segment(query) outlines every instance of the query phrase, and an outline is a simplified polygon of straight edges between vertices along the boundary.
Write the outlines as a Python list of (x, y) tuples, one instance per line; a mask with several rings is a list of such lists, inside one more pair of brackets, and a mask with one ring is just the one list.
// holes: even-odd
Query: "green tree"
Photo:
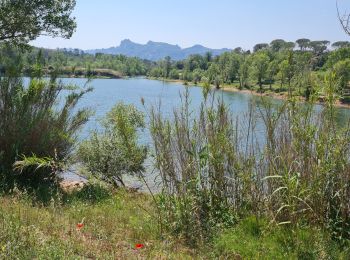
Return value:
[(259, 51), (252, 56), (252, 73), (254, 78), (256, 79), (259, 86), (261, 93), (263, 90), (262, 85), (263, 87), (263, 82), (265, 79), (269, 64), (270, 59), (268, 55), (264, 52), (263, 51)]
[(244, 52), (242, 48), (240, 47), (236, 47), (233, 51), (234, 53), (241, 54)]
[(249, 73), (250, 63), (249, 59), (245, 56), (244, 56), (240, 62), (240, 65), (238, 73), (239, 83), (239, 88), (242, 89), (248, 86)]
[(301, 39), (296, 40), (296, 42), (298, 45), (301, 51), (305, 51), (308, 47), (309, 49), (310, 43), (311, 41), (308, 39), (303, 38)]
[(75, 0), (62, 0), (58, 1), (42, 0), (2, 0), (0, 3), (0, 42), (10, 42), (18, 44), (25, 44), (41, 35), (47, 35), (55, 37), (60, 36), (66, 38), (70, 38), (75, 30), (76, 26), (75, 18), (71, 17), (72, 12), (75, 6), (76, 2)]
[(348, 41), (336, 41), (338, 42), (334, 42), (332, 45), (332, 47), (336, 49), (341, 48), (350, 47), (350, 42)]
[(230, 83), (238, 79), (239, 70), (241, 57), (241, 54), (238, 54), (234, 52), (232, 52), (230, 56), (229, 62), (227, 70), (228, 70), (228, 78)]
[(253, 52), (257, 52), (257, 51), (265, 49), (269, 47), (269, 44), (265, 43), (258, 43), (260, 44), (256, 44), (253, 48)]
[(213, 55), (212, 54), (211, 52), (206, 52), (205, 55), (205, 59), (207, 63), (211, 62), (212, 60)]
[(311, 41), (309, 39), (303, 38), (302, 39), (298, 39), (296, 42), (298, 45), (301, 51), (305, 51), (309, 46)]
[(289, 51), (286, 58), (281, 62), (279, 68), (280, 74), (281, 86), (283, 86), (284, 82), (287, 81), (288, 87), (288, 91), (289, 95), (292, 95), (292, 91), (291, 86), (292, 80), (295, 74), (295, 66), (294, 53), (291, 51)]
[(166, 57), (165, 58), (163, 63), (164, 69), (164, 77), (167, 78), (169, 77), (169, 75), (171, 68), (171, 58), (172, 57), (168, 56)]
[(169, 74), (169, 78), (174, 79), (179, 79), (179, 71), (176, 69), (172, 69)]
[(294, 49), (296, 46), (297, 45), (293, 42), (286, 42), (284, 46), (284, 49), (289, 50), (294, 50)]
[(331, 68), (338, 62), (342, 60), (344, 60), (350, 58), (350, 48), (340, 48), (331, 52), (328, 57), (327, 61), (325, 65), (326, 68)]
[(230, 54), (227, 52), (226, 52), (219, 56), (218, 66), (219, 64), (219, 69), (221, 77), (224, 82), (228, 82), (229, 80), (230, 74), (229, 76), (230, 70), (229, 72), (230, 58)]
[(317, 55), (323, 54), (327, 49), (327, 47), (330, 43), (331, 42), (325, 40), (323, 41), (312, 41), (309, 43), (309, 47), (313, 50), (313, 52)]
[(193, 72), (193, 80), (194, 84), (196, 84), (201, 81), (203, 75), (203, 71), (202, 70), (197, 68), (197, 70), (196, 68)]
[(343, 89), (347, 88), (350, 80), (350, 59), (348, 58), (349, 59), (342, 60), (338, 62), (334, 65), (334, 70), (339, 81), (340, 93)]
[(277, 40), (273, 40), (270, 44), (271, 50), (275, 52), (277, 52), (285, 48), (286, 44), (286, 42), (282, 39), (275, 39)]
[(271, 91), (272, 89), (272, 83), (273, 83), (278, 72), (278, 62), (277, 60), (273, 60), (269, 63), (266, 75), (266, 80), (268, 81), (270, 88)]
[(207, 75), (208, 79), (211, 84), (212, 84), (216, 83), (214, 82), (220, 74), (220, 69), (218, 65), (214, 63), (212, 63), (207, 71)]

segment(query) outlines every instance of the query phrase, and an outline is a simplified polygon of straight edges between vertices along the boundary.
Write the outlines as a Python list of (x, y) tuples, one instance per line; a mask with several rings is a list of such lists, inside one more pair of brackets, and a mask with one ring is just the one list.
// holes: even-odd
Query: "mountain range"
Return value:
[(231, 50), (226, 48), (222, 49), (214, 49), (208, 48), (198, 44), (188, 48), (182, 48), (179, 46), (161, 42), (156, 42), (150, 41), (144, 44), (135, 43), (128, 39), (121, 41), (120, 46), (103, 49), (85, 50), (86, 53), (94, 54), (98, 53), (111, 54), (120, 54), (125, 55), (131, 57), (137, 57), (143, 59), (154, 61), (157, 61), (166, 57), (166, 56), (170, 56), (174, 60), (179, 60), (184, 59), (191, 55), (196, 54), (200, 54), (202, 55), (208, 52), (211, 52), (215, 56)]

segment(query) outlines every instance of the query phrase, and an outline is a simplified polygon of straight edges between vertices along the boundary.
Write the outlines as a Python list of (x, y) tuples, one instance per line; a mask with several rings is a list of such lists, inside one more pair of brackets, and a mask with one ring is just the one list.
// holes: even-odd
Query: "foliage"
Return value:
[[(303, 83), (306, 74), (311, 72), (320, 76), (326, 71), (333, 70), (336, 63), (350, 58), (349, 49), (345, 42), (334, 42), (336, 49), (331, 51), (327, 49), (329, 41), (312, 41), (308, 39), (300, 39), (295, 42), (300, 49), (295, 49), (295, 43), (285, 41), (281, 39), (276, 39), (269, 44), (257, 45), (258, 49), (253, 53), (237, 48), (231, 52), (227, 52), (215, 57), (208, 53), (204, 55), (192, 55), (184, 60), (174, 61), (167, 57), (157, 62), (153, 62), (119, 55), (111, 55), (98, 53), (94, 55), (88, 54), (78, 49), (70, 50), (65, 49), (53, 50), (40, 49), (34, 48), (28, 52), (19, 54), (17, 50), (3, 45), (0, 49), (3, 58), (0, 64), (0, 73), (10, 73), (5, 71), (2, 64), (12, 62), (21, 65), (27, 75), (46, 75), (56, 70), (58, 74), (74, 77), (81, 77), (89, 75), (96, 76), (116, 75), (116, 77), (146, 75), (153, 78), (159, 78), (179, 80), (200, 84), (207, 80), (217, 88), (229, 86), (266, 92), (265, 85), (269, 86), (268, 91), (281, 92), (286, 92), (290, 95), (304, 96), (309, 91)], [(346, 79), (346, 70), (338, 70), (338, 79), (343, 78), (343, 84)], [(338, 97), (344, 101), (342, 87), (337, 90)]]
[(146, 147), (139, 144), (138, 135), (138, 131), (144, 128), (144, 115), (136, 109), (133, 105), (126, 105), (120, 102), (109, 112), (102, 122), (103, 132), (95, 130), (91, 135), (89, 140), (85, 141), (80, 145), (78, 153), (80, 158), (91, 174), (96, 175), (104, 180), (116, 185), (120, 184), (124, 186), (123, 177), (124, 174), (140, 174), (143, 170), (143, 163), (146, 157), (147, 153)]
[[(167, 68), (170, 64), (170, 72), (166, 77), (172, 79), (180, 79), (186, 82), (192, 81), (195, 84), (204, 83), (207, 79), (213, 85), (218, 88), (223, 87), (236, 87), (240, 89), (250, 89), (261, 92), (266, 92), (265, 85), (269, 86), (269, 91), (276, 92), (284, 92), (289, 95), (300, 96), (307, 98), (310, 91), (308, 84), (305, 84), (308, 75), (313, 74), (320, 78), (325, 71), (331, 71), (335, 69), (334, 65), (341, 61), (345, 64), (346, 59), (350, 58), (348, 42), (334, 42), (336, 50), (328, 50), (329, 41), (312, 41), (308, 39), (298, 39), (295, 43), (291, 42), (287, 42), (282, 39), (277, 39), (268, 44), (257, 44), (253, 53), (237, 48), (230, 52), (226, 52), (216, 57), (209, 56), (191, 55), (187, 59), (180, 61), (168, 61)], [(148, 76), (158, 78), (165, 78), (164, 73), (164, 60), (155, 64), (151, 64), (147, 73)], [(337, 90), (337, 94), (344, 103), (346, 99), (342, 96), (347, 78), (346, 70), (340, 69), (341, 62), (338, 66), (337, 78), (343, 79), (343, 86)], [(300, 48), (295, 50), (296, 45)]]
[(39, 65), (43, 74), (49, 74), (56, 69), (57, 74), (73, 77), (82, 77), (87, 76), (89, 70), (92, 72), (101, 72), (102, 70), (112, 70), (122, 76), (132, 76), (145, 75), (151, 66), (152, 62), (145, 61), (132, 57), (127, 57), (123, 55), (110, 55), (98, 53), (94, 55), (85, 53), (77, 49), (73, 50), (62, 49), (54, 50), (35, 48), (34, 47), (24, 52), (19, 49), (12, 46), (0, 45), (0, 54), (2, 58), (0, 61), (0, 72), (5, 63), (7, 64), (16, 57), (20, 58), (24, 71), (25, 75), (33, 75)]
[[(36, 78), (31, 79), (27, 87), (21, 77), (1, 77), (0, 82), (0, 132), (0, 181), (2, 188), (12, 188), (15, 183), (20, 184), (30, 184), (33, 188), (46, 180), (56, 181), (58, 170), (54, 165), (57, 165), (68, 160), (74, 147), (77, 133), (87, 120), (90, 113), (85, 109), (76, 109), (77, 103), (84, 94), (91, 90), (90, 88), (79, 90), (71, 86), (65, 86), (62, 82), (52, 78), (48, 80)], [(15, 166), (22, 166), (20, 171), (14, 172), (13, 167), (14, 162), (24, 160)], [(34, 171), (30, 165), (45, 165), (48, 161), (49, 167), (36, 167), (38, 171)], [(58, 103), (61, 97), (65, 100)], [(51, 163), (54, 159), (55, 163)]]
[(338, 92), (338, 93), (342, 93), (341, 91), (347, 88), (350, 80), (350, 58), (348, 59), (342, 60), (338, 62), (334, 65), (333, 69), (339, 81), (340, 89)]
[[(189, 109), (189, 99), (187, 91), (182, 99), (182, 105), (179, 110), (175, 110), (172, 119), (163, 118), (159, 110), (151, 108), (151, 130), (156, 158), (156, 166), (160, 173), (163, 190), (157, 205), (160, 210), (160, 218), (165, 228), (185, 239), (191, 245), (200, 245), (223, 227), (232, 225), (238, 217), (253, 214), (258, 218), (264, 216), (271, 220), (271, 225), (284, 225), (293, 228), (303, 223), (328, 229), (334, 239), (342, 243), (350, 238), (349, 186), (350, 176), (350, 125), (339, 125), (336, 120), (334, 105), (336, 99), (337, 81), (334, 73), (326, 75), (323, 83), (326, 105), (323, 109), (315, 111), (314, 106), (318, 92), (310, 91), (307, 104), (300, 106), (293, 97), (281, 104), (274, 104), (266, 99), (262, 99), (256, 104), (252, 104), (245, 118), (234, 120), (231, 113), (221, 100), (216, 101), (205, 89), (204, 98), (197, 115)], [(311, 89), (315, 84), (310, 77)]]
[(260, 91), (262, 91), (262, 85), (264, 80), (265, 82), (267, 72), (269, 65), (270, 60), (268, 55), (266, 53), (259, 51), (261, 52), (256, 52), (253, 57), (252, 68), (254, 78), (256, 79), (260, 88)]
[[(227, 107), (219, 100), (216, 107), (211, 100), (213, 96), (207, 93), (208, 101), (202, 103), (199, 115), (193, 117), (189, 108), (189, 99), (187, 91), (182, 98), (183, 102), (181, 109), (174, 111), (173, 117), (174, 121), (163, 118), (155, 108), (151, 109), (151, 131), (153, 139), (156, 158), (156, 167), (160, 172), (163, 190), (158, 202), (158, 206), (161, 211), (161, 218), (165, 227), (171, 232), (185, 238), (187, 242), (193, 245), (199, 245), (210, 239), (216, 229), (234, 224), (235, 218), (232, 210), (236, 207), (244, 206), (245, 201), (240, 199), (245, 195), (245, 181), (240, 176), (235, 174), (235, 169), (240, 168), (244, 161), (240, 161), (236, 154), (234, 125)], [(233, 182), (241, 183), (240, 187), (232, 186)], [(232, 205), (229, 201), (235, 201), (236, 205)]]
[(76, 27), (75, 18), (71, 17), (71, 14), (75, 6), (76, 2), (75, 0), (62, 0), (58, 1), (40, 0), (0, 0), (0, 22), (1, 26), (0, 33), (0, 42), (9, 42), (19, 44), (25, 44), (41, 35), (60, 36), (67, 38), (71, 37)]

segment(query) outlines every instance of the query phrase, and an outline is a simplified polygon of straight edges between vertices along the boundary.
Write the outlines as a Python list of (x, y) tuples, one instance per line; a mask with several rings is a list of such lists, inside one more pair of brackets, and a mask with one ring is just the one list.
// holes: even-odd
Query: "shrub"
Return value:
[(91, 204), (95, 203), (99, 203), (111, 198), (112, 198), (112, 192), (108, 186), (102, 184), (104, 183), (90, 183), (92, 182), (85, 184), (83, 188), (80, 190), (75, 190), (71, 193), (66, 193), (64, 197), (64, 201), (67, 203), (78, 202), (91, 203)]
[(144, 129), (144, 116), (132, 105), (126, 105), (120, 102), (109, 112), (102, 122), (102, 126), (103, 130), (101, 132), (95, 131), (92, 133), (90, 139), (81, 144), (78, 153), (80, 158), (83, 163), (91, 173), (104, 180), (117, 186), (121, 185), (125, 186), (123, 180), (123, 174), (136, 174), (143, 171), (143, 163), (146, 157), (147, 153), (146, 147), (138, 144), (137, 131)]
[[(29, 86), (25, 86), (21, 77), (16, 77), (9, 76), (0, 78), (0, 185), (4, 188), (9, 189), (13, 188), (15, 184), (24, 185), (34, 188), (46, 181), (50, 183), (57, 181), (57, 171), (52, 171), (52, 167), (42, 167), (36, 170), (35, 164), (28, 163), (28, 158), (44, 158), (43, 161), (56, 161), (57, 165), (68, 160), (76, 142), (77, 133), (88, 119), (90, 113), (89, 110), (83, 109), (76, 110), (76, 106), (81, 97), (92, 89), (88, 88), (80, 90), (73, 86), (65, 86), (62, 82), (55, 79), (54, 77), (49, 80), (37, 78), (30, 80)], [(14, 172), (13, 165), (16, 161), (24, 159), (27, 158), (27, 167), (22, 167), (21, 171)], [(60, 99), (64, 94), (65, 100), (59, 103)], [(54, 164), (46, 164), (51, 166)]]

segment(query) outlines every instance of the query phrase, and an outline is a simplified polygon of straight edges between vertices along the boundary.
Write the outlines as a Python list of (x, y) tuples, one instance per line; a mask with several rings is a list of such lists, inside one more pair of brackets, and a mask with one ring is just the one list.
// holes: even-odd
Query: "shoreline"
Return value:
[[(242, 89), (244, 90), (239, 90), (238, 88), (232, 87), (226, 87), (228, 86), (218, 89), (227, 92), (235, 92), (249, 94), (256, 96), (266, 97), (270, 97), (274, 99), (283, 100), (287, 100), (288, 98), (287, 94), (281, 93), (274, 93), (270, 92), (264, 93), (260, 93), (256, 91), (252, 90)], [(339, 108), (343, 108), (350, 109), (350, 103), (343, 103), (339, 100), (337, 100), (334, 104), (335, 107)], [(299, 102), (304, 103), (306, 102), (305, 98), (301, 96), (296, 96)], [(316, 101), (315, 104), (324, 106), (327, 103), (320, 101)]]
[[(270, 97), (274, 99), (283, 100), (287, 100), (288, 98), (287, 94), (286, 94), (282, 92), (281, 93), (271, 92), (260, 93), (254, 90), (244, 89), (241, 90), (236, 87), (228, 85), (224, 85), (218, 89), (216, 90), (220, 90), (224, 92), (228, 92), (248, 94), (256, 96), (265, 97)], [(199, 84), (195, 84), (192, 82), (187, 82), (187, 85), (185, 85), (185, 81), (178, 79), (179, 80), (171, 79), (165, 79), (146, 77), (148, 79), (161, 81), (171, 83), (179, 83), (184, 85), (185, 86), (194, 86), (201, 87), (200, 82)], [(350, 109), (350, 103), (343, 103), (339, 100), (337, 100), (334, 104), (335, 107), (339, 108), (343, 108)], [(305, 98), (301, 96), (297, 96), (299, 102), (306, 103)], [(320, 101), (316, 101), (315, 104), (324, 106), (325, 102)], [(215, 87), (212, 88), (215, 89)]]

